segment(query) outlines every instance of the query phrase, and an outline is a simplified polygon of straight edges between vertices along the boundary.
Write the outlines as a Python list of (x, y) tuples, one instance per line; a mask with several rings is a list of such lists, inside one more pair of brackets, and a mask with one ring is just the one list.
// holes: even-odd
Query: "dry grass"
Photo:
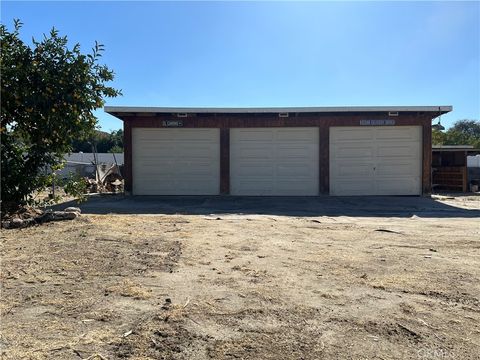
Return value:
[[(351, 358), (419, 359), (419, 354), (440, 353), (455, 359), (477, 359), (480, 352), (480, 232), (477, 219), (425, 219), (330, 217), (307, 218), (278, 216), (223, 216), (216, 222), (205, 216), (150, 216), (88, 215), (72, 222), (52, 223), (39, 227), (1, 232), (2, 321), (1, 350), (4, 359), (279, 359), (283, 358), (326, 359)], [(378, 229), (389, 229), (400, 233), (379, 232)]]
[(110, 294), (117, 294), (126, 297), (131, 297), (138, 300), (139, 299), (144, 300), (149, 299), (152, 295), (152, 290), (144, 288), (144, 287), (134, 283), (131, 279), (123, 279), (120, 283), (110, 286), (105, 289), (105, 294), (109, 295)]

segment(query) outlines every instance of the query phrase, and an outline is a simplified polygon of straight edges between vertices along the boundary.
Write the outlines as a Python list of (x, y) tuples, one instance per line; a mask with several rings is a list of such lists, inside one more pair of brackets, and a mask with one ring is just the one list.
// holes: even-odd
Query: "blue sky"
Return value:
[[(32, 36), (39, 38), (54, 26), (73, 43), (79, 42), (87, 52), (96, 39), (107, 47), (102, 60), (116, 72), (115, 87), (122, 89), (123, 97), (108, 100), (107, 105), (162, 106), (331, 106), (354, 105), (454, 105), (454, 112), (442, 117), (442, 123), (449, 126), (456, 120), (465, 118), (480, 119), (480, 2), (125, 2), (92, 2), (42, 2), (1, 2), (1, 21), (11, 27), (13, 18), (19, 18), (24, 24), (22, 35), (29, 42)], [(101, 111), (96, 111), (102, 128), (107, 131), (120, 128), (123, 122)]]

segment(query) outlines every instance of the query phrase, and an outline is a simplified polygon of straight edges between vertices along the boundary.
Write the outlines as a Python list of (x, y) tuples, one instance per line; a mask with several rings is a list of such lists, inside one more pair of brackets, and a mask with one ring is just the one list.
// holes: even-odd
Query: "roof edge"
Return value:
[(428, 112), (444, 114), (452, 111), (453, 107), (449, 105), (447, 106), (354, 106), (332, 107), (241, 107), (237, 108), (231, 107), (148, 107), (126, 106), (105, 106), (104, 111), (111, 114), (134, 113), (280, 113), (284, 112), (293, 113), (311, 113), (334, 112), (346, 113), (351, 112)]

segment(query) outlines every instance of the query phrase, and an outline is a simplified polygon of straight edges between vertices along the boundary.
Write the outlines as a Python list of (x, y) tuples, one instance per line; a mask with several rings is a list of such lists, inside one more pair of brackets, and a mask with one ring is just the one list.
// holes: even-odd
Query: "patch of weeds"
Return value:
[(138, 300), (143, 300), (147, 299), (151, 297), (151, 290), (136, 284), (129, 279), (126, 279), (119, 284), (111, 286), (105, 289), (105, 296), (112, 294), (117, 294), (121, 296), (127, 297), (131, 297)]

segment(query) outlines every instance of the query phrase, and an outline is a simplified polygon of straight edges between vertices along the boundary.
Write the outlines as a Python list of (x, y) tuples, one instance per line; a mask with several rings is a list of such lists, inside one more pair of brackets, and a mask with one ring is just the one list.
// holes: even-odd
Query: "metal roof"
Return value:
[(480, 153), (480, 149), (475, 149), (474, 146), (470, 145), (432, 145), (432, 151), (435, 152), (465, 152), (473, 154), (477, 154)]
[(120, 115), (126, 113), (326, 113), (335, 112), (339, 113), (360, 112), (427, 112), (443, 114), (452, 111), (452, 106), (353, 106), (331, 107), (242, 107), (236, 108), (230, 107), (226, 108), (216, 107), (148, 107), (126, 106), (105, 106), (104, 111), (113, 115)]
[(474, 148), (473, 145), (432, 145), (432, 148), (435, 149), (472, 149)]

